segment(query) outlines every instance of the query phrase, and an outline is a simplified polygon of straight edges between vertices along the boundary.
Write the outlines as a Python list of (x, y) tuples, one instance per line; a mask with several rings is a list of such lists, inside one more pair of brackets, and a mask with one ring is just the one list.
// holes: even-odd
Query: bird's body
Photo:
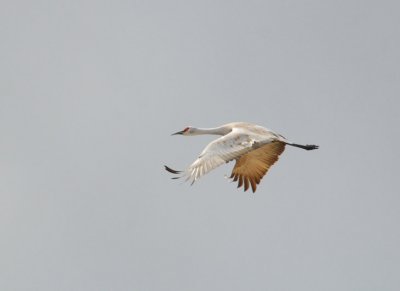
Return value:
[(302, 145), (291, 143), (281, 135), (261, 126), (249, 123), (241, 122), (234, 122), (215, 128), (211, 128), (205, 129), (201, 128), (187, 127), (183, 130), (174, 134), (190, 135), (213, 134), (222, 136), (208, 144), (195, 161), (184, 171), (177, 171), (165, 166), (166, 170), (174, 174), (180, 174), (193, 183), (201, 177), (217, 167), (232, 160), (237, 160), (231, 175), (234, 181), (238, 181), (238, 187), (244, 186), (245, 192), (251, 186), (253, 192), (257, 190), (257, 185), (268, 170), (278, 159), (279, 155), (284, 151), (285, 145), (289, 145), (309, 150), (315, 149), (319, 146), (311, 145)]

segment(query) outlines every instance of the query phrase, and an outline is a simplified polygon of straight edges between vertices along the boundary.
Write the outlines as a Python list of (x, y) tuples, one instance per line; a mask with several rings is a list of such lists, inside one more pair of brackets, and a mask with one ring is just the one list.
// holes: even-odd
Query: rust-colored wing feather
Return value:
[(238, 181), (238, 188), (244, 185), (244, 191), (248, 190), (249, 186), (251, 186), (253, 192), (255, 192), (257, 188), (257, 184), (259, 184), (264, 175), (265, 175), (271, 166), (278, 160), (279, 156), (285, 149), (285, 144), (276, 140), (275, 142), (269, 143), (244, 155), (237, 159), (230, 178), (233, 178), (233, 181)]

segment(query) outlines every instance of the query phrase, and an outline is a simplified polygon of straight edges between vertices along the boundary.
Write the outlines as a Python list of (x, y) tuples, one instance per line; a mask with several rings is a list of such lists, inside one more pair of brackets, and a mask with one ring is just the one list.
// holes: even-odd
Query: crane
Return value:
[(252, 192), (255, 192), (259, 183), (268, 170), (278, 159), (284, 150), (286, 145), (301, 148), (305, 150), (312, 150), (320, 148), (316, 145), (303, 145), (290, 142), (285, 137), (266, 128), (255, 124), (243, 122), (233, 122), (214, 128), (203, 128), (187, 127), (171, 135), (197, 136), (207, 134), (218, 135), (222, 136), (208, 144), (193, 163), (185, 171), (177, 171), (165, 165), (165, 169), (176, 176), (172, 179), (184, 178), (192, 184), (202, 176), (221, 165), (230, 161), (237, 160), (230, 177), (234, 182), (238, 182), (238, 188), (244, 186), (244, 191), (248, 190), (251, 185)]

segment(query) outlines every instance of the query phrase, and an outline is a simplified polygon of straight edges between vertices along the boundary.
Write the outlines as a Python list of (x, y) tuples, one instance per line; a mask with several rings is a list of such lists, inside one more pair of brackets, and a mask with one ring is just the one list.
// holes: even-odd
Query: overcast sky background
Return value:
[[(397, 1), (131, 1), (28, 1), (6, 0), (1, 3), (0, 20), (0, 290), (175, 290), (400, 290), (400, 211), (399, 162), (400, 28), (399, 5)], [(164, 164), (180, 169), (190, 164), (214, 136), (185, 137), (169, 135), (187, 126), (212, 127), (234, 121), (254, 122), (275, 130), (295, 142), (320, 144), (320, 150), (309, 152), (289, 147), (261, 183), (256, 194), (244, 192), (224, 178), (234, 164), (223, 165), (192, 186), (173, 180), (163, 168)]]

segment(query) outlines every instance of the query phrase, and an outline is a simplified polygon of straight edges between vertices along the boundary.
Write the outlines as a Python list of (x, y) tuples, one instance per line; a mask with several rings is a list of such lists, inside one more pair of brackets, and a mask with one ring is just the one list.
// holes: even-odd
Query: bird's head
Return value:
[(192, 135), (193, 133), (193, 127), (187, 126), (189, 127), (184, 128), (182, 131), (178, 131), (178, 132), (171, 134), (174, 135)]

